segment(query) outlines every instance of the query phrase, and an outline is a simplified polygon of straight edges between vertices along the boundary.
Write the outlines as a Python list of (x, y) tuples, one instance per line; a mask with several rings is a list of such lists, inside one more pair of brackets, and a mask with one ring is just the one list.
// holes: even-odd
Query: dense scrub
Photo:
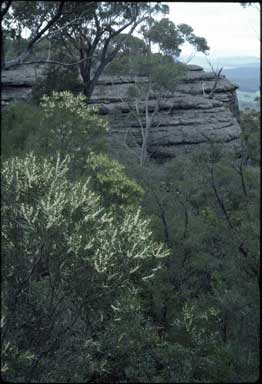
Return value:
[[(102, 138), (107, 123), (84, 105), (84, 99), (66, 92), (43, 98), (39, 106), (22, 104), (13, 105), (4, 112), (2, 191), (2, 285), (3, 290), (2, 333), (2, 374), (5, 380), (34, 382), (143, 381), (155, 382), (214, 381), (255, 381), (258, 374), (259, 320), (259, 186), (258, 113), (242, 114), (243, 137), (241, 155), (230, 155), (211, 145), (209, 152), (174, 160), (162, 166), (131, 164), (123, 157), (123, 165), (107, 156)], [(39, 117), (36, 124), (26, 117), (33, 114)]]

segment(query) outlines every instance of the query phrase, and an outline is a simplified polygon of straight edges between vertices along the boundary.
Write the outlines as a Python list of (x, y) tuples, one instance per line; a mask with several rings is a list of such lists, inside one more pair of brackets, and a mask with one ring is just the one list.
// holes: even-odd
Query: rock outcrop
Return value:
[[(180, 154), (198, 149), (205, 148), (210, 141), (223, 144), (228, 149), (239, 145), (240, 132), (238, 103), (236, 95), (237, 86), (231, 83), (223, 75), (218, 81), (212, 98), (208, 98), (215, 82), (215, 77), (213, 73), (204, 71), (201, 67), (189, 64), (187, 75), (178, 83), (174, 93), (166, 94), (159, 106), (158, 117), (151, 130), (148, 150), (152, 158), (161, 159), (173, 158)], [(107, 116), (109, 121), (109, 142), (114, 143), (125, 143), (135, 151), (140, 151), (142, 141), (140, 125), (135, 113), (135, 105), (131, 103), (128, 97), (128, 89), (134, 82), (134, 78), (126, 77), (103, 77), (98, 82), (90, 102), (97, 107), (101, 114)], [(2, 104), (6, 105), (13, 100), (28, 97), (37, 76), (42, 76), (38, 69), (38, 75), (34, 69), (27, 67), (25, 73), (17, 70), (2, 72)], [(155, 101), (153, 97), (148, 104), (153, 111)], [(143, 121), (143, 104), (140, 105), (141, 118)], [(139, 77), (138, 82), (146, 82), (147, 78)]]
[[(206, 147), (210, 141), (222, 144), (228, 148), (238, 147), (240, 134), (238, 103), (236, 93), (237, 86), (231, 83), (223, 76), (218, 80), (212, 99), (208, 97), (215, 83), (215, 77), (213, 73), (204, 71), (200, 66), (191, 65), (185, 78), (177, 84), (175, 92), (171, 94), (166, 94), (159, 108), (158, 119), (151, 129), (148, 150), (152, 158), (161, 159), (173, 158), (182, 153), (188, 152)], [(135, 105), (128, 101), (128, 88), (134, 83), (134, 79), (126, 77), (105, 77), (98, 82), (90, 102), (99, 109), (100, 113), (106, 115), (109, 120), (111, 142), (124, 142), (135, 151), (140, 151), (142, 141), (140, 125), (135, 112)], [(155, 102), (153, 98), (149, 103), (149, 109), (153, 110)], [(138, 82), (147, 82), (146, 78), (137, 78)], [(142, 124), (144, 114), (141, 106), (141, 116)]]
[(28, 65), (20, 66), (15, 69), (5, 70), (1, 72), (1, 106), (4, 107), (10, 103), (17, 100), (25, 100), (29, 98), (31, 94), (33, 86), (37, 80), (43, 76), (43, 68), (37, 68), (36, 66)]

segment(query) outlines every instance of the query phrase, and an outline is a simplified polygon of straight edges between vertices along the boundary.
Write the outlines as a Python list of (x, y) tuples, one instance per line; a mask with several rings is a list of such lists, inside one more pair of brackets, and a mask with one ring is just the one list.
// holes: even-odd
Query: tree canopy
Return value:
[[(4, 13), (4, 34), (10, 34), (10, 31), (16, 29), (21, 37), (21, 28), (26, 28), (30, 33), (27, 44), (17, 57), (7, 61), (2, 56), (2, 65), (5, 69), (15, 65), (29, 63), (49, 63), (67, 67), (78, 66), (84, 86), (83, 92), (89, 99), (99, 78), (109, 64), (120, 54), (127, 54), (127, 45), (134, 50), (142, 50), (146, 47), (139, 39), (132, 36), (133, 33), (139, 26), (145, 40), (158, 45), (160, 51), (166, 55), (174, 54), (178, 56), (180, 52), (180, 45), (186, 41), (195, 46), (198, 51), (205, 52), (209, 49), (205, 39), (194, 35), (191, 27), (184, 24), (177, 26), (165, 16), (159, 22), (153, 17), (168, 14), (169, 10), (168, 6), (160, 3), (108, 2), (60, 2), (52, 1), (48, 2), (40, 1), (27, 2), (23, 1), (12, 1), (5, 5), (7, 9)], [(32, 57), (33, 49), (44, 39), (49, 41), (48, 60), (46, 57), (25, 61), (27, 57)], [(65, 49), (62, 57), (50, 59), (50, 52), (57, 43)]]

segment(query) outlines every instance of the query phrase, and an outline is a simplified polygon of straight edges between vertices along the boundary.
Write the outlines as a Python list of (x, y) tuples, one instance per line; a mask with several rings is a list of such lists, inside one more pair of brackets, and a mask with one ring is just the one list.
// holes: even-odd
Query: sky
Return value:
[[(194, 33), (199, 36), (205, 37), (210, 48), (210, 57), (248, 56), (253, 56), (260, 57), (260, 18), (259, 3), (253, 3), (257, 8), (252, 6), (244, 8), (237, 2), (164, 2), (169, 5), (170, 11), (168, 17), (176, 24), (184, 23), (189, 25), (194, 29)], [(185, 45), (181, 54), (189, 57), (193, 50), (190, 46)]]
[[(254, 6), (243, 8), (239, 2), (177, 2), (162, 2), (169, 5), (170, 12), (167, 16), (176, 24), (184, 23), (189, 25), (194, 29), (194, 33), (199, 36), (205, 37), (210, 48), (209, 57), (213, 58), (239, 56), (253, 56), (260, 57), (260, 12), (259, 3), (253, 3)], [(194, 50), (189, 44), (184, 44), (181, 55), (185, 60), (190, 57)], [(27, 37), (25, 29), (22, 36)], [(197, 54), (196, 57), (205, 55)], [(137, 35), (136, 31), (133, 35)]]

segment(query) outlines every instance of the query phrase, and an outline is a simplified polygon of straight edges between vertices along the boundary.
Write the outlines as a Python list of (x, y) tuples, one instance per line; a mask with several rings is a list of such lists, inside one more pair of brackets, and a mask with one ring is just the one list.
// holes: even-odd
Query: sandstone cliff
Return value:
[[(187, 76), (179, 82), (174, 93), (166, 96), (160, 105), (158, 122), (151, 130), (149, 146), (149, 151), (152, 158), (171, 158), (185, 152), (190, 152), (196, 149), (205, 148), (210, 141), (223, 144), (229, 148), (239, 145), (240, 134), (238, 101), (236, 95), (237, 86), (231, 83), (223, 76), (218, 82), (212, 100), (208, 96), (214, 86), (215, 78), (213, 73), (203, 71), (201, 67), (189, 64)], [(131, 103), (127, 103), (129, 86), (133, 83), (134, 79), (126, 77), (117, 78), (109, 77), (99, 80), (91, 100), (92, 104), (99, 108), (101, 114), (107, 115), (110, 122), (110, 133), (112, 142), (125, 142), (135, 150), (140, 150), (136, 147), (142, 143), (139, 122), (133, 113), (129, 113), (136, 108)], [(146, 81), (146, 78), (139, 78), (140, 82)], [(152, 99), (152, 110), (154, 103)]]
[[(239, 116), (238, 103), (236, 95), (237, 86), (231, 83), (223, 76), (219, 79), (212, 100), (208, 96), (214, 86), (215, 78), (213, 73), (204, 71), (201, 67), (189, 64), (187, 75), (177, 85), (175, 92), (166, 96), (160, 104), (158, 121), (152, 128), (150, 135), (149, 152), (153, 158), (171, 158), (188, 151), (204, 148), (210, 141), (220, 143), (229, 148), (239, 145), (240, 127), (238, 122)], [(135, 107), (128, 100), (128, 89), (135, 80), (129, 77), (104, 77), (99, 80), (91, 100), (91, 104), (99, 108), (100, 113), (107, 116), (109, 120), (109, 142), (114, 143), (125, 143), (138, 152), (141, 145), (141, 136), (140, 127), (133, 111)], [(41, 70), (29, 67), (18, 70), (6, 71), (2, 72), (2, 106), (14, 100), (28, 97), (37, 77), (41, 75)], [(146, 78), (141, 77), (138, 81), (145, 82)], [(150, 101), (153, 109), (154, 100)]]

